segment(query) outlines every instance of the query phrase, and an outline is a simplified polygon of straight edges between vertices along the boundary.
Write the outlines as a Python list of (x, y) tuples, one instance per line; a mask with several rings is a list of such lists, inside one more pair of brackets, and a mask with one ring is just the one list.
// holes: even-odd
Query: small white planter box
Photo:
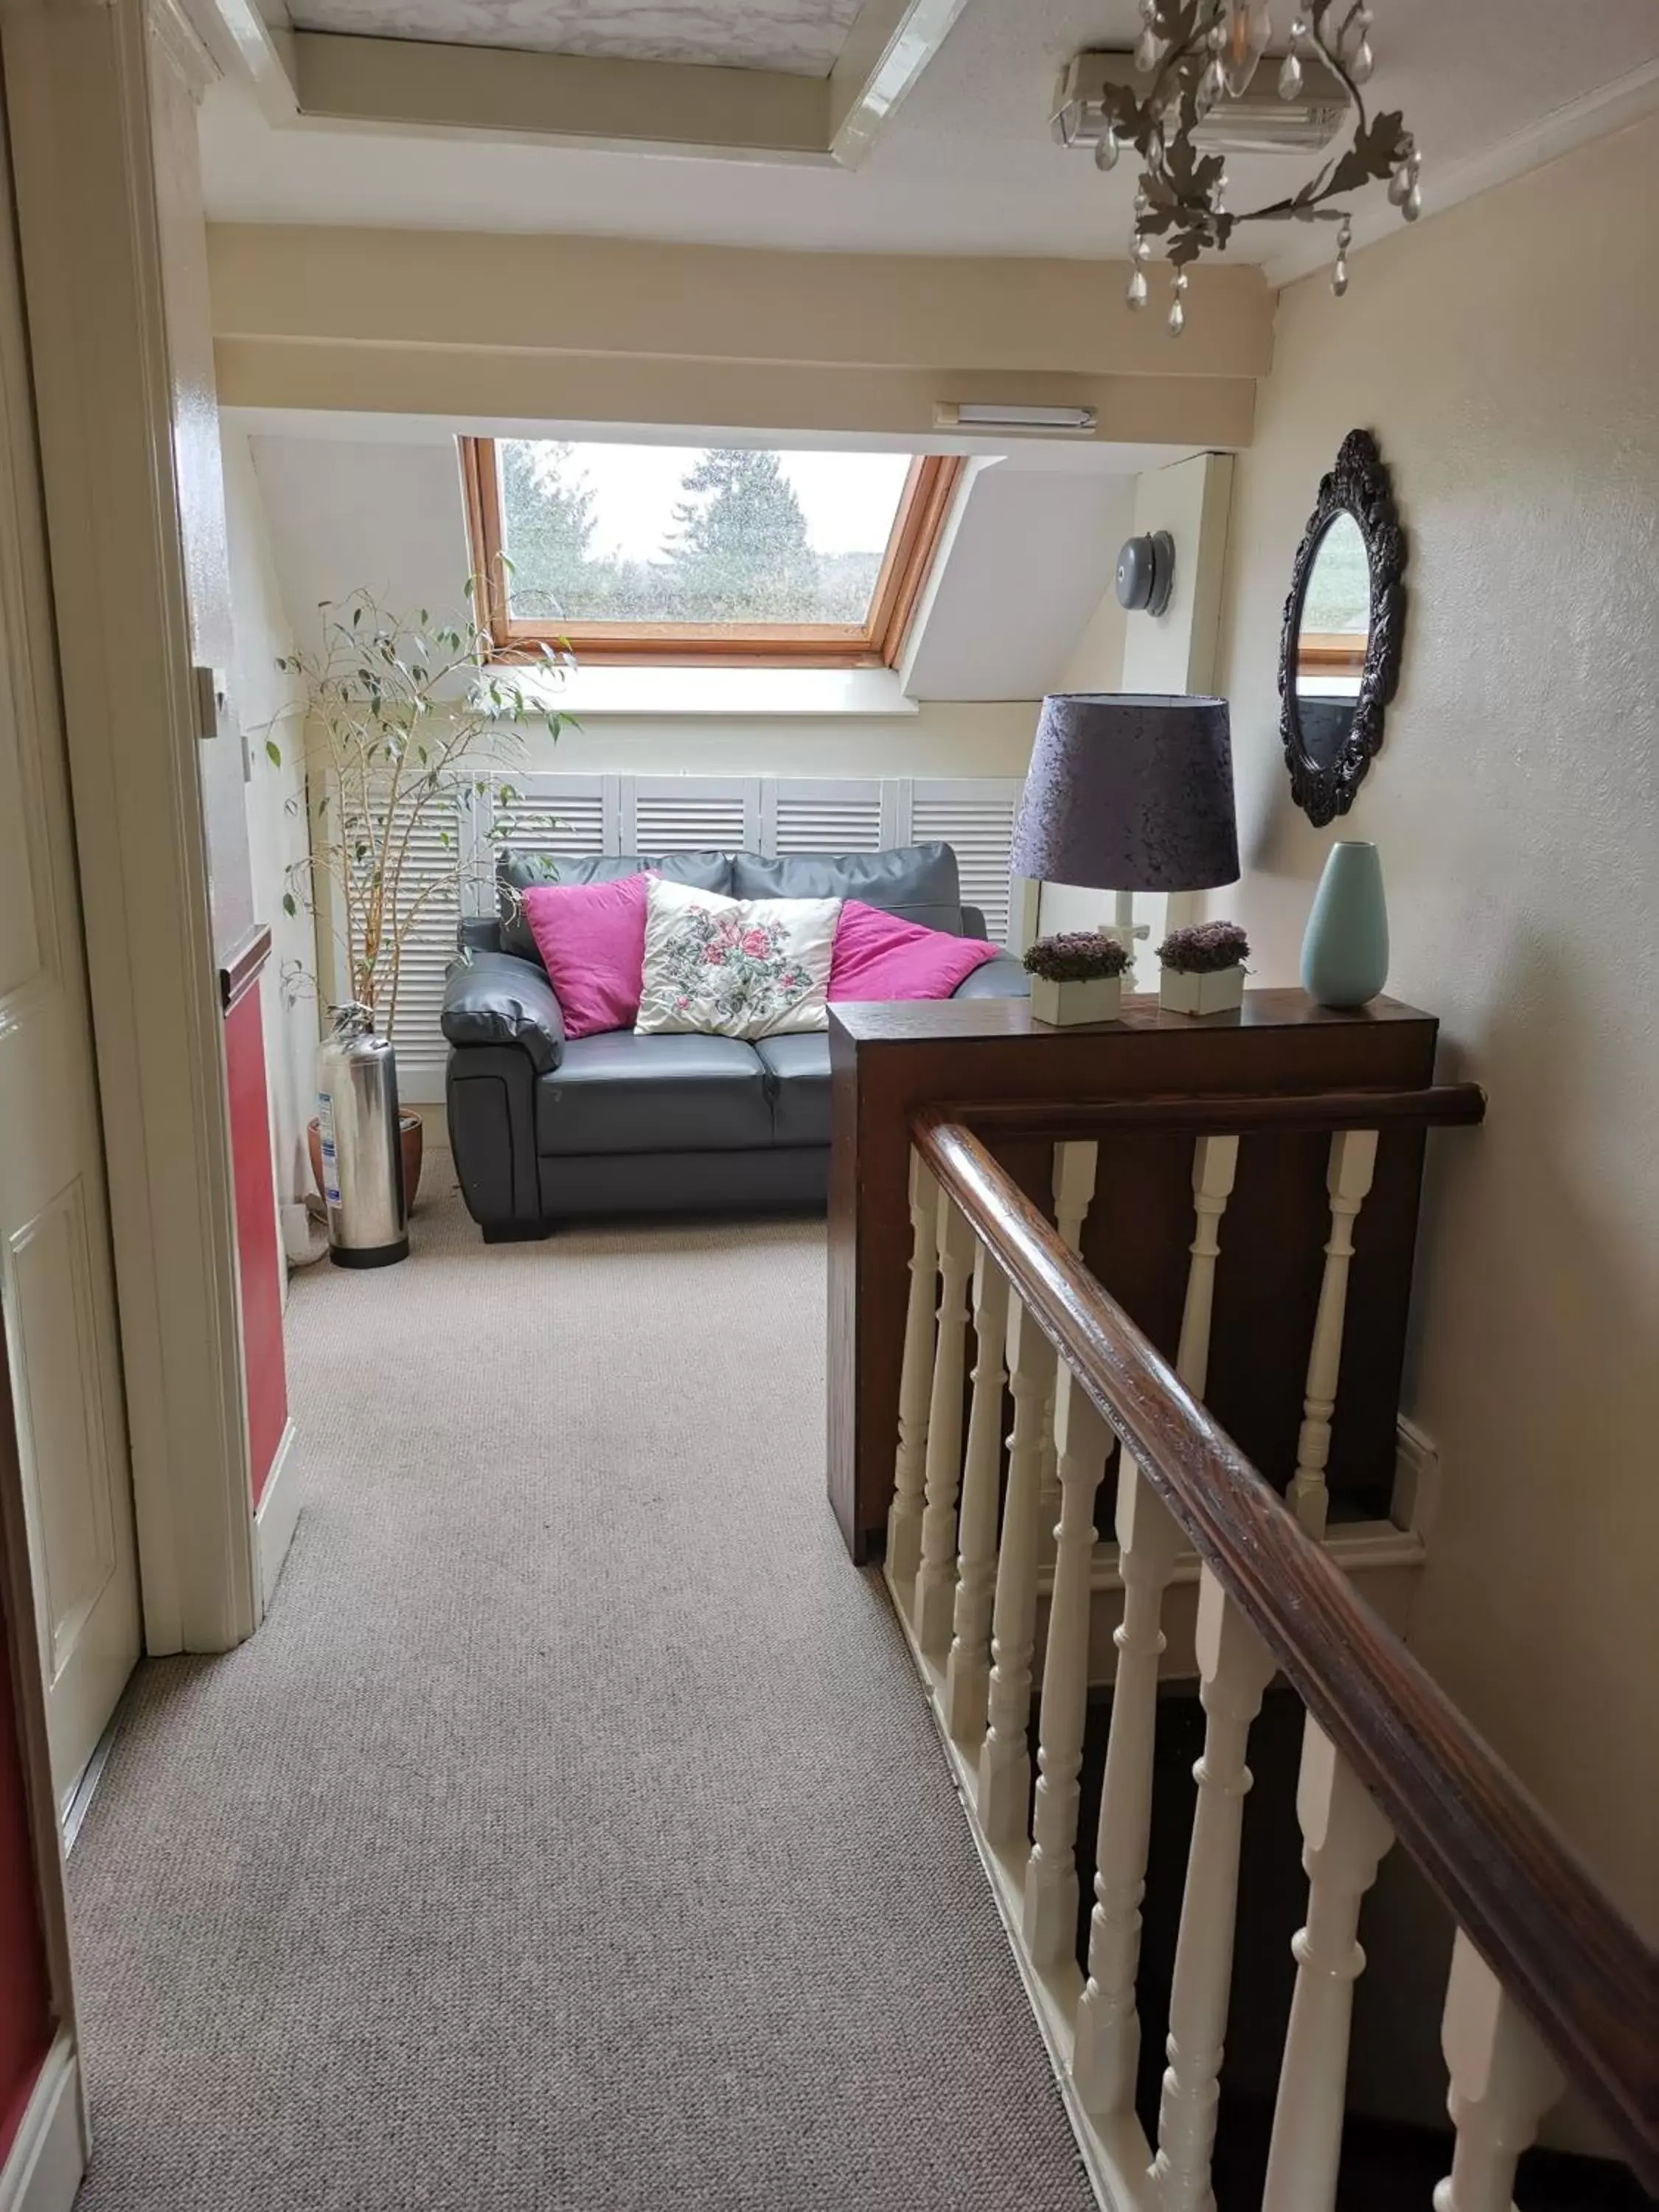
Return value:
[(1164, 967), (1161, 969), (1160, 1003), (1162, 1009), (1198, 1017), (1241, 1008), (1243, 993), (1245, 969), (1241, 963), (1226, 969), (1200, 973), (1181, 973)]
[(1122, 980), (1121, 976), (1060, 981), (1034, 975), (1031, 984), (1030, 1001), (1033, 1018), (1045, 1024), (1060, 1026), (1116, 1021), (1120, 1017)]

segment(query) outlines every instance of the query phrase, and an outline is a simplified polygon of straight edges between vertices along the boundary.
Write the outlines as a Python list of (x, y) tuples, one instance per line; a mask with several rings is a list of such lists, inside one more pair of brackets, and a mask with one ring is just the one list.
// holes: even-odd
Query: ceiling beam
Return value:
[[(300, 112), (307, 121), (468, 137), (507, 134), (586, 147), (779, 160), (827, 161), (829, 90), (825, 80), (775, 71), (572, 56), (477, 46), (297, 31), (293, 36)], [(248, 0), (216, 0), (216, 5), (246, 5)]]

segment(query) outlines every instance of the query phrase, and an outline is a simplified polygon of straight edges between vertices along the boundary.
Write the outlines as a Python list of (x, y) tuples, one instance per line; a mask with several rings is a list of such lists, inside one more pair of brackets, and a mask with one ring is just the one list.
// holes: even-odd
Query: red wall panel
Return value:
[(231, 1008), (225, 1020), (225, 1052), (241, 1290), (241, 1327), (248, 1405), (252, 1491), (258, 1505), (287, 1423), (288, 1404), (266, 1068), (258, 987), (246, 990)]

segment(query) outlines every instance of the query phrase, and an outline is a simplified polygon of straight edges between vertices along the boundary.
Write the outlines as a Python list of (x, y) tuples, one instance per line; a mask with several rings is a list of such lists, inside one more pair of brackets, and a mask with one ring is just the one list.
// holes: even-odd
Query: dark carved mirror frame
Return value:
[[(1279, 659), (1282, 742), (1291, 777), (1292, 800), (1318, 826), (1347, 812), (1382, 739), (1384, 712), (1397, 684), (1404, 626), (1406, 548), (1387, 470), (1371, 434), (1355, 428), (1343, 440), (1334, 468), (1321, 480), (1316, 506), (1297, 552), (1284, 617)], [(1352, 515), (1365, 545), (1370, 576), (1370, 634), (1351, 730), (1336, 757), (1327, 763), (1312, 757), (1304, 744), (1297, 711), (1296, 677), (1301, 609), (1319, 545), (1328, 524), (1340, 511)]]

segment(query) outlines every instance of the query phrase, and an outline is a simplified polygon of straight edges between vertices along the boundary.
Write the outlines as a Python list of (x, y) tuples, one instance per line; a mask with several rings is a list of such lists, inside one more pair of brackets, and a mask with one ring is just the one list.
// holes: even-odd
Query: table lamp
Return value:
[(1111, 890), (1116, 894), (1115, 918), (1109, 929), (1133, 952), (1134, 891), (1191, 892), (1233, 883), (1240, 877), (1227, 702), (1194, 695), (1049, 695), (1043, 702), (1010, 854), (1011, 872), (1032, 880)]

